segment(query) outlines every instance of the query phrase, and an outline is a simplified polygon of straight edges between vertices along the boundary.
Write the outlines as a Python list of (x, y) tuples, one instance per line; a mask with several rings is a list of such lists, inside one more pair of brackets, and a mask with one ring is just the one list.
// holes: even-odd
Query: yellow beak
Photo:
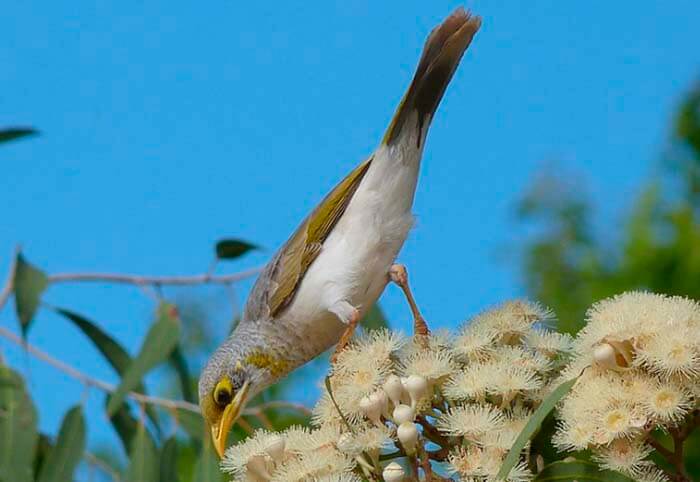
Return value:
[(226, 447), (226, 443), (228, 435), (233, 425), (239, 416), (247, 400), (247, 396), (249, 385), (247, 380), (236, 394), (230, 404), (227, 405), (218, 424), (213, 425), (211, 429), (214, 446), (220, 458), (223, 458)]

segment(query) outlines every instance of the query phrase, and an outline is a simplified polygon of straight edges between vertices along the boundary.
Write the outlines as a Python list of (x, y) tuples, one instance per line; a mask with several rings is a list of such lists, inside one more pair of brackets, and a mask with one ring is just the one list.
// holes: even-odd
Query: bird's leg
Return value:
[(336, 362), (338, 356), (348, 345), (360, 320), (360, 312), (347, 302), (342, 302), (330, 310), (333, 312), (339, 317), (341, 321), (347, 324), (346, 328), (337, 344), (334, 352), (330, 359), (332, 364)]
[(408, 282), (408, 274), (405, 266), (401, 264), (393, 264), (389, 271), (389, 279), (400, 287), (404, 293), (413, 315), (414, 319), (414, 335), (424, 337), (430, 334), (428, 327), (425, 320), (419, 311)]

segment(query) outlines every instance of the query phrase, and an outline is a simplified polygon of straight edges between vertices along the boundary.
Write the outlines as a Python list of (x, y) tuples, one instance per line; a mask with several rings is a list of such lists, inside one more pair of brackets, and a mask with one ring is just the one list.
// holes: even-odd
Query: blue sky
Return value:
[[(219, 269), (223, 273), (262, 264), (333, 184), (374, 149), (410, 79), (427, 33), (459, 2), (241, 2), (23, 2), (6, 4), (0, 23), (0, 125), (32, 124), (43, 132), (40, 137), (3, 146), (0, 155), (5, 180), (0, 193), (4, 228), (0, 229), (0, 273), (7, 273), (14, 244), (21, 243), (28, 259), (49, 272), (102, 271), (154, 274), (198, 273), (207, 269), (215, 240), (229, 236), (248, 238), (267, 249)], [(650, 175), (669, 136), (669, 123), (679, 100), (700, 72), (700, 52), (696, 47), (700, 5), (696, 0), (671, 2), (545, 2), (472, 1), (465, 5), (483, 17), (483, 25), (447, 92), (429, 135), (415, 206), (418, 222), (399, 259), (408, 265), (419, 304), (433, 326), (452, 327), (481, 308), (524, 293), (514, 261), (498, 262), (498, 251), (524, 234), (513, 227), (513, 205), (538, 170), (554, 159), (587, 183), (599, 216), (612, 226)], [(136, 289), (95, 284), (51, 287), (46, 300), (91, 316), (134, 351), (146, 330), (153, 304)], [(0, 341), (2, 353), (25, 373), (41, 413), (41, 428), (53, 433), (65, 409), (83, 396), (80, 385)], [(84, 339), (62, 320), (43, 312), (37, 318), (29, 340), (57, 356), (105, 380), (116, 379)], [(394, 325), (407, 330), (411, 318), (398, 289), (389, 287), (381, 301)], [(92, 394), (90, 443), (113, 439), (100, 413), (101, 398)], [(217, 317), (222, 337), (231, 311), (223, 301)], [(0, 315), (1, 325), (16, 328), (13, 311), (8, 306)]]

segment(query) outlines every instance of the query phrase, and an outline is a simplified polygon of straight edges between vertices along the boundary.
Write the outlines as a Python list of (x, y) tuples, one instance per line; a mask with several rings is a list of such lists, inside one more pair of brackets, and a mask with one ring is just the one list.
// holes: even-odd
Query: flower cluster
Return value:
[(640, 292), (631, 292), (597, 303), (589, 310), (587, 324), (574, 340), (574, 358), (562, 374), (562, 380), (581, 375), (572, 391), (563, 401), (559, 410), (560, 426), (552, 442), (562, 450), (592, 449), (595, 458), (602, 467), (622, 472), (635, 480), (655, 482), (668, 479), (647, 458), (651, 451), (652, 434), (655, 430), (672, 431), (696, 405), (700, 390), (700, 306), (692, 300)]
[[(545, 325), (552, 315), (538, 304), (515, 300), (478, 315), (456, 333), (439, 333), (409, 338), (387, 331), (373, 331), (362, 336), (340, 354), (329, 375), (330, 392), (325, 388), (313, 412), (313, 429), (292, 428), (280, 433), (260, 432), (228, 450), (223, 466), (236, 480), (261, 481), (352, 481), (369, 479), (390, 482), (418, 479), (435, 470), (466, 481), (482, 482), (494, 480), (505, 456), (530, 415), (558, 378), (572, 341), (569, 337), (549, 331)], [(533, 477), (523, 456), (521, 463), (515, 466), (506, 479), (510, 481), (528, 480)]]

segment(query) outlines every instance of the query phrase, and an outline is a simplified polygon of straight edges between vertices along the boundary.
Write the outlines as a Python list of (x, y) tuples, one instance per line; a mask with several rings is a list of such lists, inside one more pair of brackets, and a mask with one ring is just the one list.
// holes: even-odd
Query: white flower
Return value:
[(434, 350), (427, 349), (415, 351), (402, 360), (402, 366), (401, 371), (404, 376), (408, 377), (412, 375), (420, 376), (431, 382), (440, 382), (448, 377), (455, 372), (456, 366), (450, 352), (444, 349)]
[(662, 422), (676, 422), (682, 419), (692, 406), (689, 394), (682, 389), (672, 384), (658, 384), (646, 393), (643, 401), (644, 405), (651, 415), (653, 417)]
[(479, 437), (490, 431), (497, 430), (502, 426), (504, 419), (502, 413), (498, 410), (491, 406), (470, 404), (456, 407), (451, 409), (437, 421), (436, 427), (443, 432), (452, 436), (464, 436), (470, 440), (474, 440)]
[(651, 449), (640, 440), (618, 439), (612, 442), (609, 446), (602, 447), (594, 454), (594, 458), (602, 468), (618, 471), (636, 478), (641, 472), (641, 471), (649, 466), (649, 462), (644, 459), (651, 453)]
[(321, 478), (321, 477), (334, 476), (341, 474), (349, 473), (352, 469), (354, 465), (351, 458), (341, 453), (334, 448), (327, 447), (305, 454), (298, 458), (293, 458), (276, 469), (271, 479), (272, 482), (304, 482)]
[(341, 441), (338, 442), (338, 449), (342, 452), (353, 456), (357, 456), (364, 452), (378, 452), (383, 449), (390, 448), (393, 446), (392, 434), (390, 429), (384, 425), (380, 427), (371, 427), (360, 430), (353, 434), (349, 433), (345, 433)]

